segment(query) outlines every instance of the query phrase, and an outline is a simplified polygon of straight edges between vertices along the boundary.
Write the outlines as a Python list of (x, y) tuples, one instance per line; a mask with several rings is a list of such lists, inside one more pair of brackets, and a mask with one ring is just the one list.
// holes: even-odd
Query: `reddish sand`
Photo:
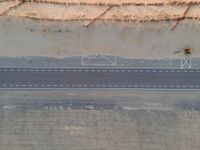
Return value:
[[(77, 20), (82, 21), (91, 21), (96, 19), (101, 20), (106, 20), (129, 21), (145, 21), (143, 22), (150, 21), (177, 20), (183, 18), (184, 14), (188, 7), (187, 5), (162, 5), (146, 6), (142, 5), (138, 6), (134, 5), (119, 6), (115, 6), (109, 9), (110, 6), (88, 5), (59, 5), (52, 3), (27, 2), (17, 7), (18, 3), (14, 2), (7, 2), (7, 6), (5, 2), (0, 4), (0, 13), (2, 14), (7, 10), (14, 5), (16, 5), (16, 8), (11, 9), (3, 15), (10, 16), (37, 19), (49, 20), (54, 21), (58, 20), (63, 21)], [(200, 19), (200, 6), (196, 5), (193, 5), (185, 15), (185, 18), (196, 19)], [(87, 0), (90, 3), (98, 2), (102, 2), (105, 0), (94, 0), (91, 2)], [(151, 2), (157, 2), (162, 0), (151, 0)], [(69, 2), (78, 2), (77, 0), (66, 1)], [(123, 1), (113, 0), (113, 2), (117, 2), (119, 3)], [(87, 1), (85, 0), (78, 0), (81, 2)], [(125, 0), (122, 2), (127, 2), (131, 0)], [(140, 0), (133, 0), (132, 1), (137, 2)], [(184, 0), (184, 2), (189, 2), (189, 0)], [(5, 5), (8, 7), (4, 7)], [(171, 2), (173, 1), (168, 1)]]

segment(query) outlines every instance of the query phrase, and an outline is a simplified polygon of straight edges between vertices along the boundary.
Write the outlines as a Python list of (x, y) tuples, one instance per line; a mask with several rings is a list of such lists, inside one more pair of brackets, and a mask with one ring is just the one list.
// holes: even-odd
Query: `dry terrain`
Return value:
[[(108, 20), (113, 21), (111, 20), (122, 21), (140, 21), (144, 22), (151, 21), (159, 21), (163, 20), (166, 21), (173, 20), (177, 21), (183, 19), (195, 19), (199, 20), (199, 7), (198, 5), (200, 1), (194, 1), (192, 2), (187, 0), (179, 1), (164, 1), (159, 0), (143, 1), (136, 0), (118, 1), (109, 1), (95, 0), (97, 1), (79, 0), (70, 1), (66, 0), (62, 1), (58, 0), (58, 1), (45, 0), (45, 1), (41, 0), (41, 1), (22, 2), (18, 1), (4, 1), (0, 3), (0, 11), (2, 16), (10, 16), (28, 18), (42, 20), (57, 21), (55, 20), (66, 21), (77, 20), (83, 21), (104, 20)], [(106, 5), (110, 4), (110, 6)]]
[[(134, 149), (139, 150), (199, 150), (200, 144), (200, 113), (199, 92), (186, 91), (182, 92), (166, 91), (145, 91), (123, 90), (62, 90), (58, 91), (54, 90), (50, 91), (24, 91), (0, 91), (0, 108), (0, 150), (48, 150), (52, 149), (65, 150), (121, 150), (123, 149), (130, 150)], [(87, 108), (79, 108), (86, 103)], [(97, 108), (97, 103), (104, 107)], [(65, 105), (70, 101), (69, 105)]]
[(177, 1), (173, 0), (141, 0), (115, 0), (111, 1), (103, 0), (62, 0), (52, 1), (54, 0), (12, 1), (0, 1), (0, 40), (0, 52), (1, 56), (9, 56), (13, 57), (26, 56), (39, 56), (62, 57), (86, 55), (94, 55), (101, 54), (143, 59), (149, 59), (178, 58), (183, 57), (183, 54), (174, 55), (174, 51), (182, 50), (185, 48), (192, 48), (195, 57), (200, 57), (199, 46), (199, 29), (200, 11), (199, 0), (189, 1), (191, 0), (181, 0)]

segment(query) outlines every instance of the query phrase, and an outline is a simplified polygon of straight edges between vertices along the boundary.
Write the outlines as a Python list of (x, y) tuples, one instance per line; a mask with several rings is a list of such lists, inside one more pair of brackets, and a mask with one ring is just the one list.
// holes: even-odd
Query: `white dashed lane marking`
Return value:
[(121, 85), (117, 84), (113, 85), (109, 84), (109, 85), (102, 84), (104, 85), (98, 84), (97, 85), (89, 84), (90, 85), (84, 84), (85, 85), (80, 84), (76, 85), (76, 84), (71, 85), (57, 84), (39, 84), (41, 85), (35, 84), (2, 84), (0, 87), (4, 87), (4, 88), (8, 87), (12, 88), (19, 87), (29, 88), (33, 87), (40, 88), (51, 88), (55, 87), (62, 88), (68, 87), (68, 88), (72, 87), (73, 88), (94, 88), (92, 87), (101, 88), (134, 88), (159, 88), (157, 89), (166, 88), (164, 89), (169, 88), (169, 89), (171, 88), (176, 89), (187, 88), (191, 89), (189, 88), (195, 89), (193, 88), (199, 89), (200, 87), (199, 85), (188, 85), (190, 86), (182, 85), (151, 85)]
[[(145, 72), (152, 73), (194, 73), (200, 73), (200, 70), (189, 70), (191, 69), (185, 70), (178, 70), (172, 69), (174, 70), (169, 69), (165, 70), (167, 69), (114, 69), (116, 68), (110, 69), (83, 69), (79, 68), (75, 69), (71, 69), (61, 68), (63, 69), (55, 68), (1, 68), (0, 71), (9, 72), (17, 71), (18, 72), (29, 72), (27, 71), (34, 72), (59, 72), (105, 72), (115, 72), (116, 74), (121, 72), (122, 73), (141, 73)], [(42, 87), (43, 88), (47, 87), (51, 88), (56, 87), (64, 88), (68, 87), (83, 88), (81, 87), (88, 88), (88, 87), (91, 88), (95, 87), (102, 88), (158, 88), (156, 89), (163, 88), (171, 88), (176, 89), (185, 88), (189, 88), (193, 89), (195, 88), (199, 89), (200, 87), (199, 85), (187, 85), (189, 86), (183, 85), (175, 85), (177, 84), (171, 85), (144, 85), (146, 84), (138, 85), (130, 85), (132, 84), (127, 85), (121, 84), (123, 85), (118, 84), (114, 84), (112, 85), (108, 83), (107, 84), (109, 85), (103, 84), (104, 85), (99, 84), (95, 85), (91, 84), (83, 84), (85, 85), (79, 84), (68, 85), (60, 84), (53, 84), (55, 85), (47, 84), (26, 84), (11, 84), (7, 83), (9, 84), (0, 84), (0, 87), (12, 87), (10, 88), (19, 87), (30, 87), (28, 88), (34, 87), (38, 88)]]
[(189, 70), (182, 69), (184, 70), (176, 69), (119, 69), (115, 68), (111, 69), (89, 69), (79, 68), (75, 69), (57, 68), (1, 68), (0, 71), (8, 72), (8, 71), (12, 72), (14, 71), (21, 72), (19, 71), (27, 72), (25, 71), (36, 72), (47, 72), (51, 71), (58, 72), (84, 72), (116, 72), (126, 72), (130, 73), (133, 72), (137, 73), (137, 72), (141, 73), (145, 72), (152, 73), (150, 72), (155, 73), (159, 72), (162, 73), (169, 73), (167, 72), (176, 73), (200, 73), (200, 70), (194, 69), (187, 69)]

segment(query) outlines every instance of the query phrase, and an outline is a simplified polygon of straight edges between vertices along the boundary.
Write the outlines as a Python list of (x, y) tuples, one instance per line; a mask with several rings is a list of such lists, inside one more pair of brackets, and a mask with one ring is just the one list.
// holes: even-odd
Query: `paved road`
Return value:
[(200, 70), (192, 69), (187, 70), (159, 69), (110, 69), (106, 68), (102, 69), (82, 68), (0, 68), (0, 88), (5, 89), (26, 88), (24, 89), (33, 88), (137, 88), (160, 89), (200, 89)]

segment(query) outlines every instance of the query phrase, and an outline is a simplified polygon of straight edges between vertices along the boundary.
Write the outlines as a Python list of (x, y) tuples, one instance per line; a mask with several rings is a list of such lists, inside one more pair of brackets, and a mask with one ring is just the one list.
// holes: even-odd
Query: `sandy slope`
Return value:
[(129, 4), (144, 5), (161, 4), (184, 4), (195, 3), (199, 3), (200, 1), (200, 0), (34, 0), (36, 1), (45, 2), (49, 2), (71, 4), (87, 4), (92, 5), (90, 4), (95, 5), (108, 5), (112, 4), (113, 6), (113, 4), (118, 5), (124, 5)]
[[(147, 1), (141, 0), (119, 0), (121, 1), (115, 0), (110, 1), (100, 0), (92, 0), (94, 1), (88, 0), (59, 0), (55, 1), (49, 0), (41, 0), (44, 2), (49, 2), (51, 3), (30, 2), (26, 2), (18, 6), (19, 2), (15, 1), (11, 2), (0, 2), (0, 13), (1, 15), (27, 18), (48, 20), (52, 21), (57, 20), (63, 21), (64, 20), (68, 21), (71, 20), (82, 20), (80, 21), (98, 19), (103, 20), (140, 21), (153, 21), (168, 20), (181, 19), (188, 7), (188, 5), (173, 5), (177, 1), (171, 0), (164, 1), (162, 0), (151, 0)], [(200, 19), (199, 15), (200, 9), (198, 5), (194, 6), (194, 4), (185, 15), (186, 18)], [(92, 4), (139, 4), (137, 5), (133, 5), (117, 6), (111, 8), (108, 6), (100, 5), (89, 5)], [(186, 4), (190, 2), (196, 3), (200, 2), (200, 0), (191, 1), (187, 0), (179, 0), (178, 3), (181, 4), (183, 3)], [(170, 4), (168, 5), (155, 5), (157, 4)], [(55, 4), (62, 2), (62, 5)], [(87, 5), (77, 5), (79, 4), (89, 4)], [(63, 5), (63, 2), (67, 4), (68, 5)], [(147, 4), (155, 4), (150, 6)], [(69, 5), (73, 3), (75, 5)], [(145, 4), (143, 5), (138, 5), (140, 4)], [(13, 6), (17, 6), (13, 8)]]

